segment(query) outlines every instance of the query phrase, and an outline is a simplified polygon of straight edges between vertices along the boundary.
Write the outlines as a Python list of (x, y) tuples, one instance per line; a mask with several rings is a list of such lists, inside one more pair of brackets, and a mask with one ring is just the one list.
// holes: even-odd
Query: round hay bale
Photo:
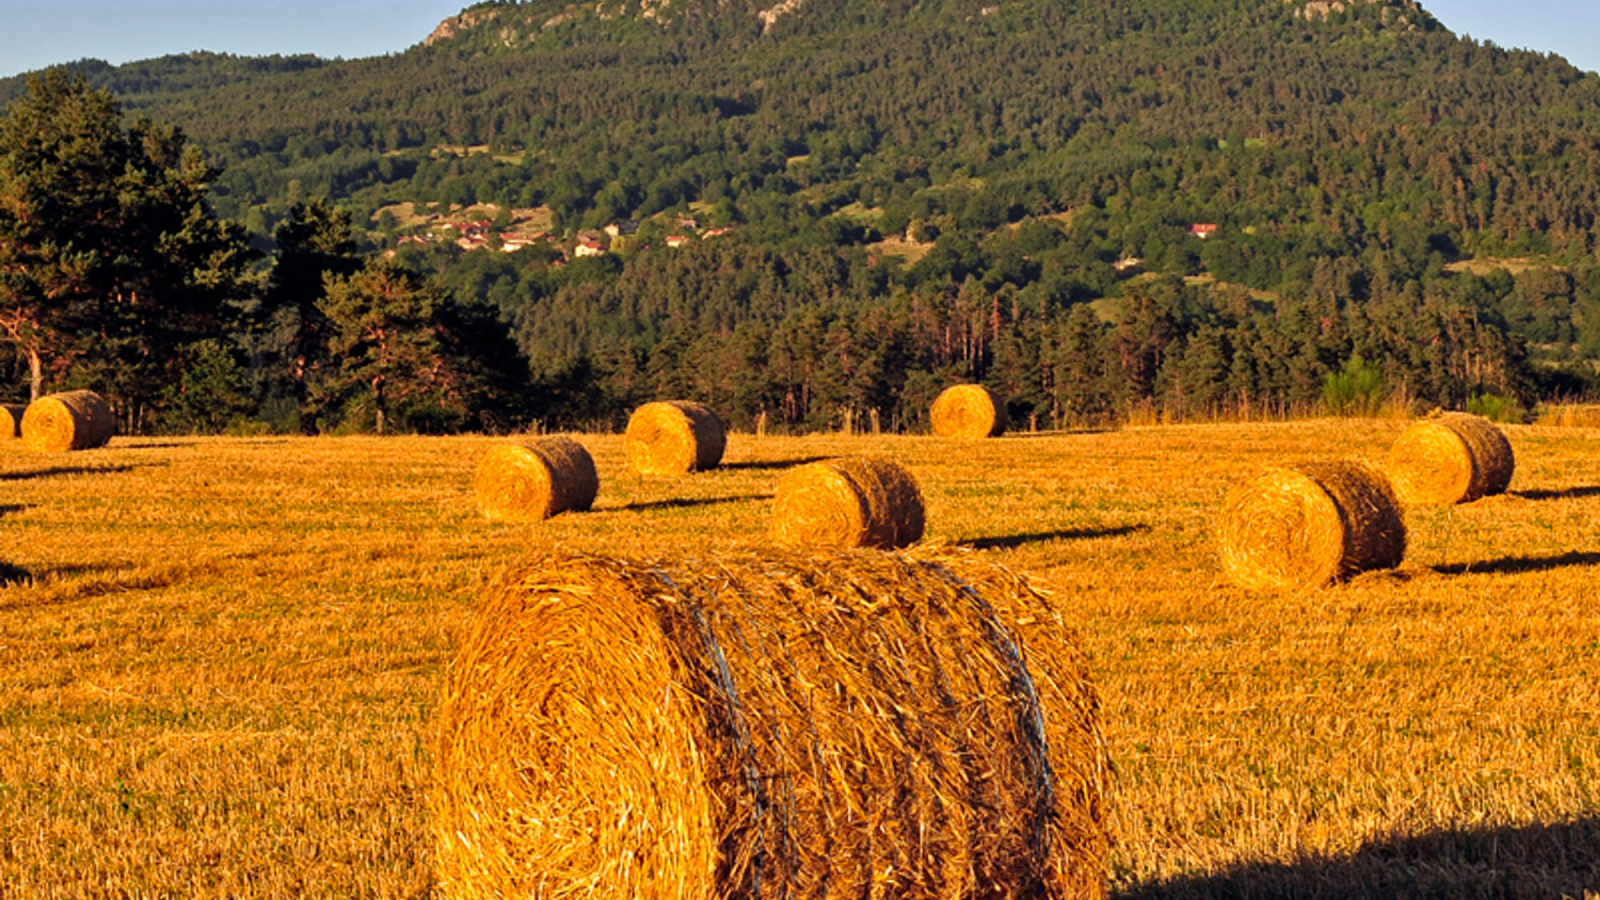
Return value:
[(649, 476), (677, 475), (714, 468), (720, 463), (726, 444), (725, 430), (721, 420), (709, 406), (689, 401), (650, 402), (636, 409), (630, 418), (625, 435), (625, 451), (631, 467), (641, 474)]
[(967, 439), (978, 439), (1003, 435), (1008, 423), (1005, 402), (985, 386), (974, 384), (962, 384), (945, 389), (936, 399), (929, 414), (933, 431), (937, 436)]
[(566, 436), (549, 436), (528, 442), (497, 445), (484, 455), (475, 474), (474, 487), (479, 509), (489, 521), (527, 522), (539, 521), (566, 511), (582, 511), (591, 508), (598, 491), (598, 476), (592, 457), (580, 443)]
[(1388, 467), (1397, 494), (1404, 503), (1446, 505), (1473, 501), (1505, 490), (1514, 472), (1515, 462), (1512, 448), (1499, 428), (1485, 418), (1463, 413), (1448, 413), (1415, 423), (1403, 432), (1391, 449)]
[(447, 898), (602, 896), (665, 900), (747, 897), (1045, 898), (1104, 897), (1103, 773), (1093, 689), (1084, 670), (1058, 671), (1073, 702), (1034, 671), (991, 601), (943, 566), (877, 552), (855, 551), (811, 556), (775, 554), (645, 562), (568, 554), (549, 555), (511, 573), (485, 600), (451, 668), (441, 712), (432, 803), (436, 874)]
[(1407, 533), (1401, 509), (1387, 478), (1375, 468), (1357, 462), (1317, 462), (1269, 470), (1235, 489), (1226, 500), (1216, 528), (1222, 568), (1234, 583), (1251, 590), (1276, 590), (1315, 587), (1368, 570), (1397, 567), (1403, 560)]
[(81, 390), (50, 395), (36, 400), (27, 407), (22, 419), (21, 432), (24, 444), (29, 450), (53, 452), (90, 449), (104, 446), (115, 433), (115, 420), (109, 405), (97, 393)]
[(21, 427), (21, 422), (27, 406), (23, 404), (0, 404), (0, 439), (20, 438), (22, 434)]
[(909, 472), (897, 463), (884, 459), (847, 457), (806, 464), (788, 470), (777, 485), (771, 530), (776, 543), (794, 547), (872, 547), (888, 549), (906, 546), (922, 539), (925, 523), (925, 509), (918, 486)]

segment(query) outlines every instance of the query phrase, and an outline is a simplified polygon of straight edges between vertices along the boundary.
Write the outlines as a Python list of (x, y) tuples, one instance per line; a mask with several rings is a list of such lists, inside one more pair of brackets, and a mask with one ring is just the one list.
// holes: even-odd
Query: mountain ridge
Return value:
[[(1529, 402), (1541, 391), (1579, 393), (1600, 382), (1600, 214), (1600, 80), (1555, 58), (1462, 40), (1408, 0), (1157, 0), (1134, 7), (1108, 0), (815, 0), (775, 18), (772, 3), (652, 6), (538, 0), (473, 5), (401, 55), (342, 62), (187, 57), (139, 68), (83, 70), (122, 98), (129, 113), (177, 123), (224, 167), (212, 194), (218, 210), (264, 237), (303, 200), (326, 195), (353, 212), (367, 247), (437, 272), (464, 301), (494, 305), (543, 379), (603, 394), (605, 415), (656, 389), (688, 394), (706, 360), (699, 336), (806, 334), (814, 315), (861, 339), (862, 316), (906, 328), (918, 378), (989, 377), (1007, 327), (1034, 360), (1002, 377), (1024, 404), (1069, 410), (1058, 374), (1034, 376), (1050, 346), (1096, 347), (1093, 327), (1116, 330), (1115, 370), (1082, 377), (1132, 381), (1090, 405), (1100, 414), (1135, 397), (1167, 397), (1189, 411), (1262, 395), (1281, 405), (1317, 403), (1320, 380), (1361, 359), (1383, 358), (1391, 379), (1442, 405), (1485, 391)], [(473, 242), (408, 240), (460, 210), (486, 207)], [(1460, 259), (1517, 257), (1546, 264), (1513, 276), (1463, 274)], [(494, 236), (538, 220), (549, 246), (496, 254)], [(1192, 343), (1208, 393), (1162, 369)], [(839, 406), (798, 399), (784, 407), (785, 422), (815, 422)], [(877, 383), (873, 403), (913, 406), (927, 384), (906, 395)], [(712, 241), (693, 240), (708, 225), (737, 227)]]

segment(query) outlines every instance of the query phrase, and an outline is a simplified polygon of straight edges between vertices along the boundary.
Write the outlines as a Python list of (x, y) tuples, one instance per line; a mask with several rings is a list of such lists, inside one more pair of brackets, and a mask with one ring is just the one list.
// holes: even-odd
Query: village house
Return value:
[(479, 221), (456, 223), (446, 223), (444, 227), (456, 230), (465, 238), (486, 237), (494, 223), (489, 220), (479, 220)]
[(599, 241), (592, 238), (580, 238), (572, 251), (573, 256), (578, 257), (602, 255), (606, 253), (606, 247)]
[(548, 233), (544, 231), (530, 233), (506, 232), (500, 233), (501, 248), (505, 252), (514, 252), (544, 241), (548, 238)]
[(1217, 231), (1218, 227), (1216, 224), (1206, 223), (1198, 223), (1191, 225), (1188, 229), (1188, 233), (1203, 240), (1209, 237)]
[(640, 224), (637, 220), (631, 219), (621, 221), (609, 224), (604, 227), (604, 232), (611, 237), (615, 238), (625, 236), (630, 236), (638, 232)]
[(684, 246), (689, 242), (690, 238), (684, 235), (670, 235), (665, 238), (666, 245), (670, 248), (678, 248)]

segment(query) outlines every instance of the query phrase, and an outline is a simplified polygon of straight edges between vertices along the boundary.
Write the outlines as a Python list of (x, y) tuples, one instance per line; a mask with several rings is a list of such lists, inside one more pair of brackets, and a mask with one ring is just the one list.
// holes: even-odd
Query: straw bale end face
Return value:
[(978, 439), (1003, 435), (1008, 423), (1005, 402), (985, 386), (974, 384), (962, 384), (945, 389), (936, 399), (930, 411), (930, 418), (933, 431), (937, 436), (967, 439)]
[(798, 548), (821, 547), (873, 547), (887, 550), (907, 546), (921, 539), (925, 529), (925, 507), (915, 479), (899, 464), (883, 459), (848, 457), (807, 464), (790, 469), (779, 482), (773, 511), (772, 534), (777, 544)]
[(641, 406), (631, 415), (625, 434), (625, 451), (631, 467), (640, 474), (650, 476), (671, 476), (712, 469), (720, 463), (726, 444), (726, 432), (720, 417), (707, 405), (687, 401), (652, 402)]
[(1405, 430), (1390, 450), (1388, 471), (1401, 502), (1412, 505), (1446, 505), (1473, 501), (1506, 490), (1514, 472), (1515, 462), (1512, 448), (1501, 430), (1485, 418), (1461, 413), (1449, 413), (1416, 423)]
[(1407, 533), (1398, 501), (1385, 475), (1366, 465), (1352, 462), (1319, 462), (1269, 470), (1235, 489), (1227, 498), (1215, 526), (1222, 569), (1233, 582), (1250, 590), (1287, 590), (1317, 587), (1367, 570), (1397, 567), (1403, 561)]
[(529, 522), (542, 520), (563, 512), (588, 510), (598, 493), (598, 475), (591, 456), (581, 444), (566, 436), (551, 436), (520, 444), (504, 444), (492, 448), (481, 460), (474, 477), (474, 489), (479, 509), (489, 521)]
[(46, 396), (30, 404), (23, 416), (21, 428), (23, 443), (29, 450), (45, 452), (60, 452), (98, 448), (105, 445), (115, 433), (115, 420), (109, 405), (99, 395), (89, 391), (73, 391)]
[(21, 424), (27, 406), (23, 404), (0, 404), (0, 439), (13, 439), (22, 437)]
[(1088, 672), (1069, 664), (1038, 678), (998, 610), (1014, 604), (938, 565), (874, 551), (807, 555), (772, 553), (642, 561), (570, 554), (546, 555), (511, 573), (486, 598), (452, 665), (440, 716), (432, 801), (436, 868), (443, 897), (455, 898), (596, 896), (664, 900), (752, 897), (1045, 898), (1104, 898), (1103, 752)]

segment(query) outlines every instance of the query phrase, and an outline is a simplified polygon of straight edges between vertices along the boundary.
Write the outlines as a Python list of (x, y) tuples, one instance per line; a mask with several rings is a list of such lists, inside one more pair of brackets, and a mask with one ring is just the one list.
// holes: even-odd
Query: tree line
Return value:
[(435, 430), (518, 428), (526, 366), (498, 319), (477, 306), (460, 304), (422, 273), (357, 250), (348, 213), (317, 200), (295, 205), (275, 229), (271, 254), (255, 249), (244, 226), (215, 215), (207, 193), (215, 171), (179, 130), (142, 119), (125, 129), (117, 100), (56, 68), (31, 82), (0, 123), (0, 333), (13, 349), (11, 399), (33, 399), (50, 390), (90, 387), (111, 399), (126, 433), (266, 428), (312, 431), (345, 428)]

